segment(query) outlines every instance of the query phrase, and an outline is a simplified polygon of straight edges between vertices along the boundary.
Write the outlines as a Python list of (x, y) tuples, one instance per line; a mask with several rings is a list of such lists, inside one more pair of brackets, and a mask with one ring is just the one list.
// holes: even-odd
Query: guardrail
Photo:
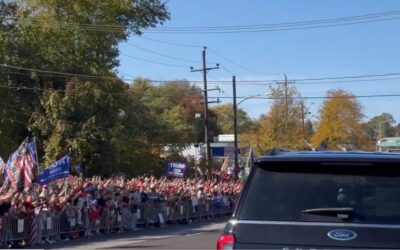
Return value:
[(234, 204), (228, 204), (211, 200), (193, 200), (187, 199), (174, 202), (169, 201), (161, 202), (156, 202), (148, 201), (143, 203), (132, 209), (127, 207), (123, 208), (105, 207), (100, 208), (86, 207), (81, 209), (77, 209), (71, 206), (67, 206), (63, 211), (55, 212), (41, 211), (37, 214), (32, 213), (18, 216), (8, 215), (1, 218), (1, 241), (2, 247), (9, 247), (19, 244), (33, 246), (39, 244), (43, 244), (66, 239), (72, 239), (82, 237), (91, 237), (94, 235), (121, 232), (125, 230), (133, 230), (139, 227), (144, 228), (151, 226), (158, 226), (173, 223), (189, 223), (194, 220), (208, 219), (230, 215), (233, 210)]

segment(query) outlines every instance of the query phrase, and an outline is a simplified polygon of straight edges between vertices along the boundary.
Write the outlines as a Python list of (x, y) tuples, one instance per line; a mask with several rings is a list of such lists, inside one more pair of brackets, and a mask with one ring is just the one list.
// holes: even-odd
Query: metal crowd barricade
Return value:
[(178, 219), (180, 211), (179, 206), (175, 202), (168, 200), (165, 203), (163, 214), (164, 214), (164, 219), (166, 223), (173, 223)]
[(139, 204), (137, 210), (136, 215), (137, 217), (136, 226), (141, 225), (145, 225), (145, 221), (143, 217), (144, 213), (144, 208), (143, 204)]
[(116, 208), (111, 210), (109, 210), (108, 215), (107, 221), (108, 223), (107, 228), (109, 233), (110, 232), (114, 232), (119, 230), (119, 222), (122, 221), (122, 217), (120, 217), (119, 213)]
[[(10, 238), (9, 240), (15, 241), (28, 239), (29, 235), (30, 222), (32, 222), (27, 218), (29, 217), (22, 218), (24, 217), (8, 216), (4, 218), (5, 222), (5, 228), (3, 228), (3, 234), (6, 238)], [(7, 240), (9, 239), (4, 239)]]
[(54, 237), (55, 239), (59, 240), (60, 236), (60, 221), (59, 216), (55, 215), (57, 216), (46, 216), (45, 218), (44, 228), (43, 226), (41, 236), (44, 238), (50, 237)]
[[(161, 224), (171, 222), (187, 223), (191, 220), (196, 219), (205, 219), (223, 216), (230, 214), (235, 204), (235, 199), (230, 199), (231, 203), (218, 202), (214, 199), (206, 198), (200, 198), (197, 203), (184, 197), (177, 201), (155, 202), (146, 202), (138, 206), (137, 213), (137, 225)], [(43, 238), (52, 237), (52, 239), (59, 240), (65, 238), (69, 238), (75, 234), (73, 238), (82, 236), (82, 233), (98, 233), (96, 232), (109, 233), (123, 229), (123, 225), (122, 216), (117, 209), (102, 208), (100, 219), (90, 221), (86, 209), (82, 209), (82, 225), (77, 225), (77, 211), (70, 207), (58, 214), (44, 214), (43, 217), (39, 217), (38, 221), (43, 224), (38, 228), (38, 236)], [(28, 240), (32, 221), (29, 216), (24, 217), (10, 216), (3, 217), (2, 242), (24, 240)]]

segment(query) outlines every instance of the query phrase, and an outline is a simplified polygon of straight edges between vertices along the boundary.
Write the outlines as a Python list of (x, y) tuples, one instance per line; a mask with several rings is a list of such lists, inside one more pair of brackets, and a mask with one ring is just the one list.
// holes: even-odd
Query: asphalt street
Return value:
[(94, 237), (90, 239), (79, 239), (68, 241), (59, 242), (49, 245), (42, 246), (42, 248), (49, 249), (216, 249), (216, 241), (219, 235), (222, 231), (226, 222), (230, 218), (226, 217), (205, 221), (198, 221), (188, 224), (182, 224), (166, 225), (161, 228), (149, 228), (144, 230), (131, 232), (126, 232), (118, 234), (100, 235)]

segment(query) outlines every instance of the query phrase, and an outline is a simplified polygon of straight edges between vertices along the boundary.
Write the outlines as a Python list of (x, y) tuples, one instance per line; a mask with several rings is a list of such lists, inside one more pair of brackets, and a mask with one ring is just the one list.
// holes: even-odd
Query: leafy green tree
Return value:
[(202, 123), (194, 117), (196, 113), (202, 113), (202, 108), (201, 101), (203, 97), (200, 89), (192, 85), (186, 81), (175, 81), (166, 83), (160, 86), (153, 85), (148, 80), (142, 79), (135, 80), (130, 89), (132, 93), (140, 98), (140, 99), (153, 115), (159, 118), (160, 125), (163, 129), (163, 133), (158, 139), (158, 143), (168, 143), (181, 145), (196, 142), (198, 141), (198, 137), (204, 136)]
[(392, 114), (387, 113), (383, 113), (380, 115), (376, 116), (372, 118), (366, 123), (364, 124), (364, 128), (369, 137), (370, 141), (375, 141), (383, 137), (391, 137), (396, 136), (396, 131), (395, 126), (396, 122)]
[(138, 101), (129, 96), (118, 95), (128, 88), (124, 83), (120, 82), (105, 83), (101, 85), (75, 79), (68, 83), (66, 92), (54, 91), (48, 91), (43, 95), (41, 109), (34, 113), (31, 128), (36, 135), (44, 142), (44, 164), (47, 165), (72, 150), (74, 158), (85, 166), (88, 174), (98, 174), (109, 175), (118, 168), (118, 156), (123, 153), (125, 144), (130, 144), (137, 148), (149, 142), (139, 138), (148, 138), (151, 131), (146, 130), (152, 127), (147, 125), (150, 121), (145, 120), (148, 116)]
[[(226, 104), (222, 105), (219, 105), (211, 108), (215, 112), (217, 116), (217, 124), (219, 128), (223, 134), (233, 134), (234, 130), (234, 125), (233, 108), (232, 104)], [(238, 108), (237, 111), (238, 133), (242, 133), (252, 131), (255, 127), (255, 123), (247, 114), (244, 110)]]
[[(0, 97), (3, 102), (0, 106), (0, 114), (4, 117), (0, 124), (0, 131), (4, 143), (0, 147), (1, 151), (8, 153), (19, 144), (24, 137), (33, 133), (38, 138), (40, 155), (45, 155), (43, 165), (48, 164), (71, 150), (78, 160), (87, 166), (88, 173), (99, 173), (108, 174), (121, 166), (132, 166), (136, 155), (150, 155), (154, 158), (154, 153), (150, 146), (158, 137), (158, 123), (151, 120), (155, 118), (138, 100), (123, 97), (129, 93), (126, 86), (116, 79), (115, 69), (118, 65), (119, 43), (126, 41), (130, 35), (140, 35), (142, 30), (164, 22), (170, 17), (165, 4), (161, 0), (119, 1), (86, 0), (78, 1), (48, 0), (22, 0), (20, 1), (0, 1), (0, 79), (4, 88), (0, 88)], [(142, 146), (146, 148), (145, 153), (137, 149)], [(103, 92), (109, 92), (116, 95), (104, 95)], [(126, 114), (125, 118), (120, 118), (122, 111)]]

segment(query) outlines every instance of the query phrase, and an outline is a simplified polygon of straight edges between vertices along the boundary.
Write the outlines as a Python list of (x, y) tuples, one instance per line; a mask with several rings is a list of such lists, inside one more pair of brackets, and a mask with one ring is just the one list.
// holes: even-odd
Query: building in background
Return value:
[(377, 142), (376, 148), (377, 146), (377, 151), (392, 152), (400, 152), (400, 137), (386, 137), (388, 138), (383, 138)]

